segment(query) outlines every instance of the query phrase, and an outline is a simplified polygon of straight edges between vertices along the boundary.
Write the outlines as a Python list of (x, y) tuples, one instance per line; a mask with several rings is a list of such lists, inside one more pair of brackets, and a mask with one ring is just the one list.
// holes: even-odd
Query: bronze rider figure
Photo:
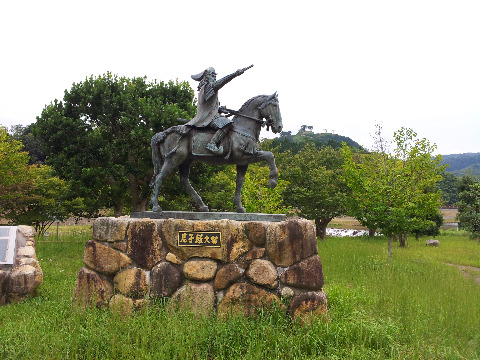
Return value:
[(220, 80), (216, 80), (216, 73), (214, 68), (210, 67), (198, 74), (191, 76), (194, 81), (199, 81), (198, 90), (198, 95), (197, 112), (194, 118), (185, 125), (198, 128), (211, 127), (217, 131), (205, 148), (216, 155), (223, 155), (224, 150), (223, 147), (218, 145), (229, 130), (233, 125), (233, 121), (219, 113), (219, 108), (218, 91), (226, 84), (236, 77), (242, 74), (254, 65), (244, 68), (224, 77)]

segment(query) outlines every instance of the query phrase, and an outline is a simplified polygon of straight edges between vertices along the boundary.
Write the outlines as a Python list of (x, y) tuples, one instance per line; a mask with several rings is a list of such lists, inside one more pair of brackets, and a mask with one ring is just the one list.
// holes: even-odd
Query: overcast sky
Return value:
[[(196, 83), (189, 77), (212, 65), (220, 78), (250, 64), (255, 66), (225, 86), (219, 96), (221, 104), (237, 110), (251, 96), (278, 92), (285, 131), (297, 132), (301, 125), (311, 125), (316, 133), (328, 131), (349, 137), (368, 148), (372, 147), (371, 135), (377, 123), (382, 124), (385, 137), (391, 137), (399, 127), (408, 127), (437, 145), (440, 154), (480, 152), (480, 1), (407, 1), (268, 1), (264, 0), (222, 1), (117, 1), (91, 0), (77, 1), (1, 1), (0, 10), (1, 58), (0, 63), (0, 126), (34, 123), (46, 104), (63, 97), (64, 90), (92, 75), (97, 76), (108, 72), (129, 77), (146, 76), (148, 80), (188, 80), (196, 90)], [(261, 136), (272, 137), (264, 130)]]

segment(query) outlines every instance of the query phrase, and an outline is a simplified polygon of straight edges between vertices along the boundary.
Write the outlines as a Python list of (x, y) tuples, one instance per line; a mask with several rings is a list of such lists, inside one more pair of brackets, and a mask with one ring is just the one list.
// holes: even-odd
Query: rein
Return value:
[(246, 118), (256, 121), (258, 123), (263, 126), (265, 123), (265, 121), (248, 115), (243, 114), (235, 110), (230, 109), (223, 107), (220, 108), (223, 113), (225, 111), (229, 113), (224, 115), (227, 117), (228, 117), (232, 115), (240, 116)]

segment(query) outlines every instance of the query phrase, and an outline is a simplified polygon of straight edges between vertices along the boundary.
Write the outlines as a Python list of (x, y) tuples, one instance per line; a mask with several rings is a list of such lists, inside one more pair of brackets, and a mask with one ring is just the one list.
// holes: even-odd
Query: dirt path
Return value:
[(467, 266), (461, 265), (452, 264), (448, 263), (447, 265), (453, 266), (458, 268), (462, 273), (465, 277), (473, 276), (476, 282), (480, 285), (480, 267)]

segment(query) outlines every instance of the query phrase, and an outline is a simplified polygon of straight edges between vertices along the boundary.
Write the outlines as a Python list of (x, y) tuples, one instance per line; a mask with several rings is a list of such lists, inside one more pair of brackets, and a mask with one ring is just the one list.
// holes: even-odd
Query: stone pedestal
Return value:
[(78, 272), (73, 299), (74, 303), (80, 306), (109, 306), (127, 313), (155, 298), (170, 300), (167, 307), (184, 309), (203, 314), (215, 312), (222, 316), (237, 313), (254, 316), (260, 308), (280, 307), (294, 317), (310, 314), (317, 316), (327, 313), (327, 299), (323, 291), (324, 279), (318, 251), (314, 224), (304, 219), (292, 219), (276, 222), (259, 221), (207, 220), (120, 218), (98, 218), (93, 225), (93, 239), (87, 242), (84, 254), (84, 267)]
[(12, 255), (11, 258), (1, 259), (6, 261), (0, 262), (0, 305), (20, 301), (35, 294), (37, 288), (43, 281), (43, 273), (36, 256), (36, 250), (35, 231), (33, 227), (20, 225), (21, 226), (10, 227), (9, 231), (13, 231), (15, 238), (9, 245), (9, 251)]

